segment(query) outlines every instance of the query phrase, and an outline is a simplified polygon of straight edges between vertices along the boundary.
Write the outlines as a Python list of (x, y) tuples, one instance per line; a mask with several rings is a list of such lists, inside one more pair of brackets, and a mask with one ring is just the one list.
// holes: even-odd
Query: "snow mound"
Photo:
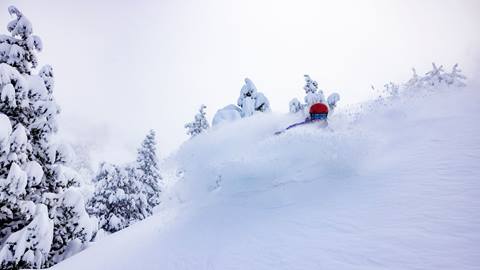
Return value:
[(219, 126), (188, 141), (163, 164), (163, 176), (171, 181), (157, 214), (124, 230), (105, 238), (81, 253), (57, 265), (55, 269), (334, 269), (478, 269), (480, 248), (480, 186), (477, 179), (480, 174), (480, 92), (471, 90), (449, 91), (434, 93), (420, 93), (389, 100), (379, 100), (360, 106), (356, 109), (338, 110), (331, 116), (329, 129), (319, 129), (314, 126), (298, 127), (275, 137), (273, 133), (301, 119), (294, 115), (261, 114)]

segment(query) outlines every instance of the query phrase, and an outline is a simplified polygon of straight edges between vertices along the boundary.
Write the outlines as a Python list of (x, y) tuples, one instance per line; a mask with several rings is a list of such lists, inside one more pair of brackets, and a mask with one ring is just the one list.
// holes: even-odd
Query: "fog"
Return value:
[(432, 62), (445, 65), (447, 69), (458, 62), (468, 77), (473, 77), (478, 69), (480, 41), (480, 1), (473, 0), (455, 1), (309, 1), (305, 0), (287, 1), (192, 1), (67, 1), (53, 0), (20, 1), (0, 0), (0, 24), (4, 25), (2, 33), (6, 33), (6, 24), (11, 21), (6, 8), (14, 3), (32, 22), (35, 34), (40, 36), (44, 43), (44, 51), (39, 54), (40, 65), (52, 64), (56, 78), (55, 97), (62, 108), (60, 132), (68, 139), (96, 144), (100, 159), (118, 162), (134, 158), (133, 154), (146, 132), (152, 128), (157, 131), (160, 156), (165, 157), (187, 139), (183, 125), (191, 120), (202, 103), (206, 105), (209, 119), (213, 117), (216, 110), (237, 100), (244, 78), (249, 77), (270, 100), (274, 112), (288, 112), (288, 101), (294, 97), (303, 98), (303, 74), (309, 74), (327, 94), (334, 90), (341, 94), (340, 107), (373, 97), (372, 85), (379, 87), (389, 81), (401, 82), (408, 79), (414, 66), (420, 74), (428, 71)]

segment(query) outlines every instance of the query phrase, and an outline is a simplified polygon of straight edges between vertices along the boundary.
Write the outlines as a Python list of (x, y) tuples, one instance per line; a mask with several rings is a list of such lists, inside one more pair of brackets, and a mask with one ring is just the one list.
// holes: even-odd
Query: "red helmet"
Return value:
[(322, 103), (314, 103), (310, 108), (309, 114), (328, 114), (329, 111), (328, 106)]

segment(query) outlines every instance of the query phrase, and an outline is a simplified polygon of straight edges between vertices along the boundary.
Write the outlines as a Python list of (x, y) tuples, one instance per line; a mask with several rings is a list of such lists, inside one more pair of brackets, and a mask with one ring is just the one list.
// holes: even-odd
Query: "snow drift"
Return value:
[(100, 240), (89, 248), (57, 265), (55, 269), (337, 269), (478, 269), (480, 265), (480, 185), (479, 181), (480, 171), (480, 95), (477, 89), (450, 90), (435, 93), (422, 92), (387, 101), (378, 101), (337, 112), (330, 120), (330, 130), (323, 130), (311, 126), (294, 129), (276, 137), (271, 134), (300, 119), (294, 115), (264, 114), (221, 125), (187, 142), (163, 164), (164, 177), (171, 181), (157, 214), (124, 230)]

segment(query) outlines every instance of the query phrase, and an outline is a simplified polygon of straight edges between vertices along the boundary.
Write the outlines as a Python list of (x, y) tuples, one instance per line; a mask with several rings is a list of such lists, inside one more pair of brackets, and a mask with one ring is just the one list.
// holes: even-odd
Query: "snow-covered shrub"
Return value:
[(303, 104), (296, 98), (295, 98), (291, 100), (289, 104), (289, 110), (291, 113), (295, 113), (299, 112), (303, 110)]
[(237, 105), (242, 109), (242, 114), (241, 112), (242, 117), (247, 117), (253, 115), (257, 111), (264, 112), (268, 112), (271, 110), (269, 101), (263, 93), (257, 91), (257, 89), (253, 82), (249, 78), (245, 78), (245, 84), (241, 87), (240, 95), (237, 101)]
[(156, 151), (156, 146), (155, 133), (152, 129), (147, 135), (138, 151), (136, 163), (136, 167), (138, 171), (138, 181), (141, 183), (143, 192), (147, 199), (148, 204), (146, 210), (151, 215), (153, 211), (153, 208), (160, 203), (160, 194), (161, 190), (160, 186), (161, 176), (159, 170), (159, 164)]
[[(417, 75), (414, 68), (414, 75), (404, 86), (405, 89), (416, 88), (426, 88), (430, 90), (434, 90), (440, 87), (447, 86), (447, 87), (451, 86), (462, 87), (466, 86), (465, 82), (466, 78), (461, 72), (457, 64), (454, 65), (450, 74), (444, 71), (443, 65), (438, 67), (435, 63), (432, 63), (432, 70), (428, 71), (425, 76), (421, 77)], [(412, 84), (416, 81), (420, 82), (416, 84)]]
[[(379, 100), (383, 101), (383, 102), (389, 99), (397, 97), (403, 93), (410, 93), (418, 91), (435, 91), (443, 88), (454, 87), (463, 87), (467, 86), (465, 82), (466, 78), (461, 72), (457, 64), (454, 65), (450, 73), (444, 71), (443, 65), (439, 66), (432, 62), (432, 69), (423, 76), (418, 75), (415, 68), (412, 69), (413, 73), (411, 78), (406, 82), (399, 85), (392, 82), (384, 85), (384, 90), (379, 93)], [(372, 85), (372, 89), (376, 89)]]
[(142, 192), (143, 188), (141, 184), (137, 179), (139, 178), (138, 171), (135, 167), (131, 166), (123, 167), (105, 163), (102, 163), (98, 173), (94, 180), (96, 187), (94, 195), (88, 203), (87, 210), (90, 214), (95, 215), (99, 220), (99, 227), (110, 233), (118, 231), (127, 227), (134, 222), (143, 219), (149, 215), (147, 210), (148, 204), (146, 195)]
[(242, 118), (241, 113), (242, 115), (242, 109), (237, 106), (233, 104), (231, 104), (217, 111), (214, 116), (212, 122), (212, 126), (215, 126), (221, 124), (221, 123), (232, 122)]
[(305, 82), (305, 86), (303, 88), (305, 92), (304, 100), (305, 104), (301, 104), (301, 102), (296, 98), (292, 99), (289, 104), (289, 111), (292, 113), (296, 113), (300, 111), (307, 115), (311, 106), (316, 103), (323, 103), (328, 104), (330, 109), (333, 110), (336, 106), (337, 103), (340, 99), (340, 95), (337, 93), (332, 93), (326, 100), (322, 90), (318, 89), (318, 83), (314, 80), (308, 75), (304, 75)]
[(200, 134), (205, 131), (209, 128), (209, 124), (207, 119), (206, 118), (206, 114), (205, 110), (206, 106), (202, 104), (199, 110), (199, 111), (195, 116), (194, 121), (189, 123), (185, 124), (185, 128), (187, 129), (187, 135), (189, 135), (192, 137), (194, 137)]
[(465, 87), (466, 85), (465, 81), (467, 77), (460, 73), (463, 72), (459, 69), (458, 64), (455, 64), (452, 69), (452, 71), (451, 73), (447, 73), (446, 76), (445, 83), (446, 81), (447, 85), (457, 87)]
[[(65, 194), (70, 188), (81, 185), (81, 181), (75, 171), (70, 168), (65, 147), (59, 147), (51, 142), (57, 130), (56, 118), (60, 110), (53, 97), (53, 73), (50, 66), (43, 67), (38, 75), (33, 73), (37, 65), (36, 51), (41, 49), (41, 39), (32, 35), (32, 25), (22, 13), (14, 7), (9, 7), (9, 12), (16, 17), (7, 27), (10, 35), (0, 35), (0, 215), (0, 269), (21, 268), (38, 268), (52, 265), (65, 256), (66, 246), (73, 242), (80, 242), (79, 248), (83, 248), (85, 242), (90, 241), (94, 230), (84, 235), (78, 233), (85, 227), (93, 228), (94, 222), (86, 215), (81, 214), (81, 208), (85, 213), (85, 206), (83, 200), (76, 200), (74, 207), (78, 216), (82, 216), (81, 221), (76, 222), (69, 209), (63, 207)], [(63, 221), (72, 218), (68, 226)]]
[(252, 116), (255, 112), (269, 112), (271, 111), (269, 99), (261, 92), (258, 92), (256, 87), (252, 81), (248, 78), (245, 78), (245, 83), (242, 87), (240, 91), (240, 95), (236, 102), (238, 106), (231, 104), (221, 109), (216, 112), (212, 121), (212, 126), (215, 126), (225, 122), (230, 122), (235, 121), (241, 118), (246, 117)]
[(340, 97), (338, 93), (333, 93), (327, 98), (327, 102), (329, 106), (330, 111), (333, 111), (335, 108), (337, 103), (340, 99)]
[(412, 68), (412, 73), (413, 71), (412, 78), (407, 81), (403, 86), (404, 88), (413, 89), (417, 88), (421, 88), (423, 83), (422, 79), (417, 73), (416, 69), (414, 68)]
[(425, 85), (429, 87), (434, 87), (446, 83), (446, 78), (444, 70), (442, 64), (439, 68), (435, 63), (432, 63), (432, 70), (426, 73), (422, 80), (424, 84)]
[(269, 101), (266, 97), (262, 92), (257, 92), (256, 98), (255, 101), (255, 109), (256, 111), (265, 112), (270, 112), (271, 110)]

